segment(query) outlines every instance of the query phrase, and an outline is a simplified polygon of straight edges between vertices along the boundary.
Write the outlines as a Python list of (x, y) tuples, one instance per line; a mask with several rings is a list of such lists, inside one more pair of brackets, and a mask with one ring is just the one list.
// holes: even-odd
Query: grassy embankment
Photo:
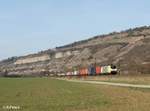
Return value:
[(49, 78), (0, 78), (0, 111), (8, 111), (5, 109), (3, 109), (3, 106), (12, 105), (19, 106), (21, 107), (20, 111), (146, 111), (150, 110), (149, 105), (150, 107), (150, 90), (144, 90), (128, 88), (124, 88), (111, 86), (100, 85), (80, 83), (69, 82), (61, 80), (57, 80)]

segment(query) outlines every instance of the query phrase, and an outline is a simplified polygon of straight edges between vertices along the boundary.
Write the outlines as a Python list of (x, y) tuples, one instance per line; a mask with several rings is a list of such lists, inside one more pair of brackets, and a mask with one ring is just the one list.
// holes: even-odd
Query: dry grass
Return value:
[(98, 76), (94, 76), (90, 77), (89, 75), (89, 77), (79, 78), (71, 78), (74, 79), (81, 79), (95, 81), (104, 81), (109, 82), (124, 83), (137, 84), (141, 84), (150, 85), (150, 75), (146, 74), (148, 75), (109, 75), (105, 76), (107, 75)]
[(112, 104), (111, 105), (110, 107), (106, 108), (106, 111), (149, 111), (150, 109), (150, 90), (144, 90), (128, 88), (122, 88), (106, 86), (103, 86), (99, 88), (104, 94), (106, 96), (110, 99)]

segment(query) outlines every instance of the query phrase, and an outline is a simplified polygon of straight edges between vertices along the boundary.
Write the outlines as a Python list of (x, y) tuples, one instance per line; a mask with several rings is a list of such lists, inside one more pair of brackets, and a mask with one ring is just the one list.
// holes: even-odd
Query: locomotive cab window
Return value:
[(111, 67), (112, 69), (116, 69), (116, 66), (115, 65), (111, 65)]

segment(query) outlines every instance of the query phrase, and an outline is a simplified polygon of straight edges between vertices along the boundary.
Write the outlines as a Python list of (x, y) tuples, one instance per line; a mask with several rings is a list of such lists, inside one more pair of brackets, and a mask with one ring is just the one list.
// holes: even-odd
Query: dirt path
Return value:
[(106, 85), (116, 86), (127, 87), (140, 88), (145, 88), (150, 89), (150, 85), (138, 85), (132, 84), (120, 83), (106, 82), (102, 82), (98, 81), (100, 82), (96, 81), (92, 81), (78, 80), (70, 80), (62, 79), (70, 82), (74, 82), (85, 83), (97, 84)]

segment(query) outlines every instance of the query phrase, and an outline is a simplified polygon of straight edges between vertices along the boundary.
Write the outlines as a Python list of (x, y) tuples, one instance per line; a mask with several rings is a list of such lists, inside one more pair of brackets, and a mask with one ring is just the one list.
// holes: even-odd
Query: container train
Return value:
[(115, 65), (100, 66), (96, 66), (92, 65), (90, 66), (85, 68), (81, 68), (72, 70), (66, 71), (66, 73), (60, 73), (56, 76), (93, 76), (107, 74), (117, 74), (117, 69)]

